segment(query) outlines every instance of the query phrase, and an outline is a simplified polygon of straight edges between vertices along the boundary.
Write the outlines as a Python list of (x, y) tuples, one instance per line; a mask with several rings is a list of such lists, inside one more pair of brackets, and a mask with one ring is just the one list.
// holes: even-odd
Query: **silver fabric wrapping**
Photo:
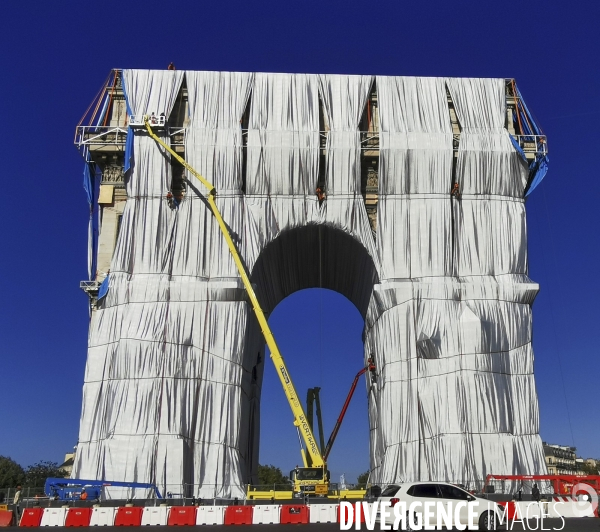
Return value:
[[(444, 480), (469, 484), (482, 481), (489, 474), (540, 474), (546, 470), (539, 432), (539, 415), (533, 375), (533, 354), (531, 344), (531, 304), (539, 287), (527, 277), (526, 234), (523, 193), (528, 173), (504, 128), (505, 107), (504, 80), (395, 78), (377, 77), (381, 131), (377, 249), (381, 260), (380, 284), (375, 287), (366, 324), (365, 354), (374, 356), (380, 375), (370, 406), (372, 482), (380, 483), (419, 480)], [(454, 105), (461, 128), (458, 156), (453, 170), (452, 136), (447, 91)], [(460, 199), (449, 195), (455, 181), (460, 185)]]
[[(523, 194), (528, 172), (505, 130), (504, 80), (421, 78), (130, 70), (123, 73), (128, 100), (134, 115), (170, 113), (185, 75), (190, 109), (185, 145), (186, 160), (218, 188), (217, 201), (267, 314), (288, 294), (317, 285), (340, 291), (354, 303), (365, 318), (365, 358), (374, 357), (379, 379), (368, 385), (372, 481), (378, 483), (424, 479), (466, 482), (484, 479), (487, 473), (544, 473), (531, 343), (531, 306), (539, 287), (527, 276), (526, 229)], [(164, 198), (170, 187), (171, 163), (154, 141), (141, 132), (135, 134), (133, 165), (127, 180), (128, 198), (111, 267), (110, 290), (91, 320), (79, 441), (73, 476), (156, 483), (161, 490), (203, 497), (243, 497), (245, 483), (256, 482), (264, 343), (226, 244), (204, 200), (205, 189), (191, 174), (185, 199), (173, 209)], [(377, 234), (370, 227), (361, 190), (359, 123), (374, 80), (378, 90), (380, 144)], [(454, 158), (449, 96), (462, 128), (458, 152)], [(323, 169), (321, 165), (319, 98), (328, 132)], [(247, 157), (244, 169), (241, 122), (248, 105)], [(320, 204), (314, 192), (322, 175), (328, 196)], [(460, 200), (449, 195), (455, 180), (460, 186)]]

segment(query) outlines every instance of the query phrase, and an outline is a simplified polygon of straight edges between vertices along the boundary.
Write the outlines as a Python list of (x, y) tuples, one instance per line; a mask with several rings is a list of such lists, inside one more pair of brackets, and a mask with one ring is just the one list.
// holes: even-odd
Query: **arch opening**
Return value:
[(252, 271), (251, 278), (256, 287), (256, 292), (265, 312), (271, 313), (278, 303), (296, 291), (308, 288), (327, 288), (343, 295), (354, 304), (364, 320), (374, 285), (378, 282), (377, 271), (373, 260), (363, 245), (343, 230), (329, 225), (319, 224), (312, 224), (283, 232), (264, 249), (256, 262)]
[[(263, 250), (252, 271), (251, 279), (287, 364), (299, 395), (305, 408), (308, 388), (320, 386), (325, 443), (329, 437), (356, 373), (364, 366), (363, 332), (365, 316), (374, 285), (379, 280), (373, 260), (361, 244), (342, 230), (328, 225), (313, 224), (283, 232)], [(301, 461), (298, 438), (289, 406), (261, 338), (260, 357), (264, 364), (251, 366), (255, 385), (253, 416), (249, 417), (253, 461), (250, 476), (256, 483), (259, 451), (262, 465), (275, 464), (285, 474)], [(369, 428), (367, 398), (364, 381), (360, 381), (328, 463), (334, 483), (343, 473), (349, 482), (369, 468)], [(353, 446), (340, 445), (351, 434)], [(253, 359), (257, 355), (256, 349), (247, 351), (247, 356)], [(314, 432), (317, 437), (317, 424), (315, 416)], [(249, 367), (255, 362), (248, 360), (245, 366)]]

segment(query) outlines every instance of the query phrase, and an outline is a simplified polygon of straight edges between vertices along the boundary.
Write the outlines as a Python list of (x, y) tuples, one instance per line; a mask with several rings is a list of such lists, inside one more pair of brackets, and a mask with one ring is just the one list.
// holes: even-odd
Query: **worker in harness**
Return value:
[(455, 199), (460, 199), (460, 190), (459, 183), (457, 182), (455, 182), (451, 191), (451, 196), (457, 198)]

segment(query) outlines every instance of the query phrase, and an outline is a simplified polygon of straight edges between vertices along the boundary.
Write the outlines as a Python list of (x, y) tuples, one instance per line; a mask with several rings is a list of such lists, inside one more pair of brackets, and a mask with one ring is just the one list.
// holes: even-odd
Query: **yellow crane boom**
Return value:
[[(153, 132), (147, 116), (145, 116), (144, 121), (148, 134), (180, 163), (208, 189), (208, 194), (207, 198), (209, 206), (218, 223), (235, 263), (270, 351), (270, 357), (274, 364), (294, 417), (294, 424), (298, 429), (306, 446), (310, 461), (310, 467), (325, 469), (325, 464), (297, 393), (288, 370), (252, 286), (235, 244), (232, 239), (228, 229), (215, 202), (216, 190), (214, 186), (192, 167), (168, 145)], [(304, 466), (308, 467), (307, 458), (302, 449)]]

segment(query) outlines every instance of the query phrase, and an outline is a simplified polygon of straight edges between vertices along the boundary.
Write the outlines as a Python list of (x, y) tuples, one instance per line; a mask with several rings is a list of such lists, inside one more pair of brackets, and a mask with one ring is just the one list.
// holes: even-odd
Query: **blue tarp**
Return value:
[(109, 273), (101, 284), (99, 288), (98, 295), (98, 301), (99, 301), (104, 297), (106, 296), (109, 290), (110, 280), (110, 275)]
[[(538, 154), (536, 158), (531, 164), (529, 168), (530, 170), (528, 187), (525, 196), (527, 197), (541, 182), (547, 173), (549, 160), (548, 155)], [(516, 94), (519, 99), (519, 103), (517, 111), (521, 120), (524, 135), (544, 135), (543, 131), (539, 127), (536, 123), (525, 102), (518, 88), (515, 85)], [(513, 140), (513, 145), (517, 142)]]
[[(131, 167), (131, 161), (133, 156), (134, 142), (134, 135), (133, 131), (131, 127), (129, 127), (126, 139), (125, 151), (124, 160), (124, 172), (127, 172)], [(132, 113), (128, 98), (127, 93), (126, 85), (124, 75), (122, 79), (123, 90), (126, 106), (126, 110), (128, 117), (132, 116)]]
[(525, 195), (527, 197), (541, 182), (544, 178), (548, 170), (549, 159), (547, 155), (542, 157), (539, 161), (537, 160), (531, 165), (530, 170), (530, 174), (529, 187)]
[(516, 139), (511, 135), (509, 134), (511, 141), (513, 145), (518, 152), (522, 157), (524, 161), (527, 161), (526, 156), (523, 150)]
[(96, 267), (97, 263), (97, 258), (98, 220), (94, 213), (96, 209), (96, 204), (97, 192), (100, 180), (100, 173), (99, 169), (91, 159), (88, 151), (86, 154), (86, 161), (84, 166), (83, 179), (83, 185), (88, 203), (90, 216), (88, 224), (88, 277), (90, 280), (95, 278)]
[[(94, 163), (88, 160), (84, 166), (84, 174), (83, 185), (90, 208), (93, 206), (95, 178), (95, 172)], [(89, 153), (88, 156), (89, 159)]]
[(124, 172), (127, 172), (131, 167), (131, 161), (133, 157), (134, 141), (134, 133), (131, 127), (129, 126), (126, 139), (124, 161)]

